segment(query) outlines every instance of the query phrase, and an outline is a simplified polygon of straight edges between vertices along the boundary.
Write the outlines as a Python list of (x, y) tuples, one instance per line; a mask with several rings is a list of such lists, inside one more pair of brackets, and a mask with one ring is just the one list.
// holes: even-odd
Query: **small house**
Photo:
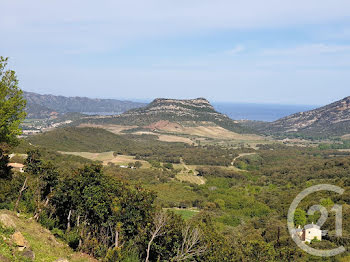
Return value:
[(316, 239), (320, 241), (322, 240), (322, 231), (319, 226), (313, 223), (311, 224), (305, 225), (303, 229), (299, 226), (298, 227), (295, 231), (298, 236), (303, 242), (308, 242), (309, 244), (312, 240)]
[(304, 237), (305, 237), (304, 241), (306, 242), (310, 242), (314, 239), (316, 239), (320, 241), (322, 240), (322, 231), (318, 225), (312, 223), (312, 224), (305, 225), (304, 230), (305, 234)]

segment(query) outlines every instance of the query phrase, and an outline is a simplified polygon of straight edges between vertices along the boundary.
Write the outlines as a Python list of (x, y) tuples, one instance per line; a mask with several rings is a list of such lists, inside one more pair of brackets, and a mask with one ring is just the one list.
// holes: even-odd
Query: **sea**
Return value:
[(286, 116), (296, 113), (310, 110), (320, 107), (316, 105), (290, 105), (268, 104), (264, 104), (242, 103), (229, 103), (217, 102), (212, 104), (217, 111), (225, 114), (232, 119), (237, 120), (249, 120), (264, 121), (271, 122)]
[[(251, 120), (271, 122), (281, 118), (295, 113), (300, 112), (311, 110), (320, 107), (316, 105), (291, 105), (269, 104), (240, 103), (220, 102), (211, 103), (218, 112), (223, 113), (235, 120)], [(123, 112), (81, 112), (88, 115), (115, 115), (120, 114)], [(146, 102), (145, 100), (141, 102)]]

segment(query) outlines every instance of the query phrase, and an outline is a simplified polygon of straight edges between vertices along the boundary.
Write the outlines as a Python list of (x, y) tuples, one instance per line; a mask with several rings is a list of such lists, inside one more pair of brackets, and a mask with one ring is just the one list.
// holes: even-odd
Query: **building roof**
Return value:
[(320, 230), (320, 226), (319, 226), (315, 224), (307, 224), (309, 225), (305, 225), (304, 229), (309, 229), (314, 228)]

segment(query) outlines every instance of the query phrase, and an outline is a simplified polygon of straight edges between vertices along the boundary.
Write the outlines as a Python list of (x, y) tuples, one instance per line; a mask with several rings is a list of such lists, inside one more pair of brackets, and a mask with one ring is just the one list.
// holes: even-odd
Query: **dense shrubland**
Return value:
[[(349, 253), (330, 259), (313, 257), (301, 252), (292, 241), (286, 227), (286, 217), (290, 203), (299, 192), (309, 186), (321, 183), (327, 183), (340, 186), (346, 190), (341, 196), (324, 192), (320, 192), (304, 199), (298, 208), (296, 223), (303, 224), (317, 221), (319, 213), (309, 216), (306, 212), (310, 206), (321, 203), (329, 212), (334, 203), (343, 204), (343, 225), (344, 237), (334, 239), (334, 213), (329, 218), (324, 226), (330, 233), (326, 239), (311, 246), (326, 249), (340, 243), (349, 248), (350, 224), (350, 177), (350, 158), (348, 153), (322, 146), (318, 148), (288, 147), (280, 144), (259, 146), (254, 155), (240, 157), (234, 161), (235, 168), (230, 165), (234, 158), (242, 151), (219, 147), (198, 147), (177, 143), (160, 142), (151, 136), (116, 135), (101, 129), (85, 128), (66, 128), (36, 136), (29, 139), (36, 147), (22, 141), (19, 145), (16, 137), (20, 132), (18, 126), (23, 116), (24, 103), (13, 71), (4, 71), (6, 60), (0, 57), (0, 122), (0, 208), (16, 211), (39, 222), (73, 249), (85, 252), (103, 261), (116, 262), (147, 261), (206, 261), (210, 262), (227, 261), (349, 261)], [(55, 151), (83, 151), (96, 152), (113, 151), (119, 154), (126, 154), (150, 161), (152, 167), (148, 169), (124, 169), (111, 165), (105, 167), (80, 157), (63, 155)], [(206, 180), (205, 184), (197, 185), (176, 181), (175, 176), (178, 171), (172, 163), (182, 163), (198, 165), (197, 170)], [(13, 172), (8, 165), (10, 152), (27, 153), (24, 172)], [(9, 258), (17, 259), (3, 240), (9, 238), (12, 232), (0, 226), (0, 251)], [(169, 210), (183, 210), (196, 213), (186, 220)]]
[[(8, 188), (2, 187), (2, 193), (13, 197), (3, 198), (2, 205), (7, 208), (33, 215), (33, 218), (49, 229), (58, 237), (66, 241), (74, 249), (86, 252), (98, 258), (108, 261), (144, 261), (149, 253), (149, 261), (183, 261), (187, 256), (188, 260), (207, 261), (238, 261), (242, 259), (253, 259), (258, 251), (259, 256), (271, 259), (277, 259), (280, 255), (275, 251), (273, 246), (261, 240), (257, 241), (231, 241), (231, 236), (226, 238), (214, 218), (217, 207), (230, 209), (237, 208), (237, 199), (241, 199), (240, 205), (244, 216), (266, 216), (269, 212), (267, 207), (260, 208), (253, 198), (247, 196), (242, 198), (239, 193), (232, 192), (228, 197), (229, 186), (226, 191), (219, 190), (209, 197), (203, 213), (186, 222), (179, 216), (173, 213), (161, 210), (155, 203), (156, 196), (153, 192), (136, 185), (131, 185), (124, 181), (103, 173), (102, 166), (92, 164), (66, 172), (59, 172), (53, 162), (42, 160), (40, 151), (34, 150), (28, 152), (28, 157), (25, 162), (26, 166), (25, 174), (18, 173), (0, 178), (2, 185), (11, 184)], [(159, 222), (159, 216), (165, 217), (160, 229), (160, 233), (151, 241)], [(236, 226), (230, 218), (226, 216), (227, 226)], [(256, 213), (252, 214), (246, 207), (253, 205)], [(187, 247), (192, 240), (195, 244), (190, 251)], [(254, 245), (260, 250), (251, 249)], [(218, 200), (224, 199), (224, 205)], [(215, 207), (209, 204), (215, 202)], [(226, 220), (220, 216), (219, 220)]]
[(200, 165), (215, 165), (228, 166), (236, 155), (238, 151), (215, 146), (196, 147), (182, 143), (169, 143), (156, 140), (156, 137), (151, 135), (144, 135), (140, 136), (134, 135), (117, 135), (100, 128), (78, 128), (72, 127), (70, 128), (59, 128), (53, 131), (34, 136), (27, 139), (34, 145), (42, 146), (51, 150), (59, 151), (82, 152), (100, 152), (113, 151), (117, 154), (132, 155), (138, 159), (149, 160), (154, 160), (162, 162), (180, 163), (181, 157), (187, 164)]
[[(156, 146), (163, 144), (148, 156), (140, 154), (146, 148), (141, 146), (137, 159), (148, 159), (152, 164), (152, 169), (123, 169), (113, 165), (107, 166), (97, 172), (103, 173), (109, 184), (127, 185), (126, 188), (142, 188), (146, 192), (154, 192), (150, 206), (151, 210), (147, 226), (135, 234), (127, 234), (120, 220), (120, 239), (124, 239), (126, 244), (119, 251), (101, 246), (101, 242), (111, 246), (114, 241), (112, 231), (106, 235), (107, 228), (103, 226), (106, 221), (97, 217), (99, 229), (89, 226), (84, 233), (89, 232), (92, 240), (85, 243), (79, 241), (81, 232), (76, 228), (77, 211), (72, 214), (71, 229), (67, 232), (67, 220), (69, 210), (60, 218), (43, 211), (41, 221), (61, 221), (62, 226), (50, 225), (55, 232), (70, 243), (75, 243), (74, 247), (98, 256), (114, 257), (111, 261), (127, 261), (125, 256), (146, 259), (148, 242), (151, 238), (152, 227), (158, 208), (194, 208), (201, 211), (186, 222), (180, 217), (173, 214), (169, 215), (177, 224), (190, 223), (201, 229), (202, 243), (206, 245), (208, 252), (200, 254), (196, 261), (256, 261), (257, 257), (263, 261), (305, 261), (310, 259), (317, 260), (296, 249), (286, 229), (286, 217), (289, 206), (294, 197), (303, 189), (314, 184), (325, 183), (335, 184), (347, 189), (350, 184), (349, 180), (350, 162), (349, 153), (320, 148), (289, 147), (280, 144), (270, 145), (260, 145), (255, 155), (242, 156), (233, 163), (238, 169), (227, 168), (225, 162), (221, 162), (217, 165), (199, 165), (196, 169), (207, 181), (205, 185), (195, 185), (174, 180), (177, 170), (166, 167), (170, 156), (182, 157), (186, 163), (186, 150), (195, 158), (202, 158), (201, 152), (208, 152), (209, 158), (220, 153), (236, 157), (240, 151), (213, 147), (192, 147), (181, 144), (159, 143), (154, 140)], [(169, 261), (177, 256), (176, 251), (183, 233), (180, 228), (170, 236), (161, 236), (153, 241), (150, 250), (150, 261), (157, 259)], [(344, 206), (344, 218), (350, 211), (348, 193), (342, 196), (330, 195), (319, 193), (301, 202), (300, 211), (305, 214), (309, 207), (327, 199), (332, 202), (341, 202)], [(66, 170), (59, 181), (67, 176), (69, 181), (64, 183), (65, 187), (73, 182), (72, 189), (78, 187), (68, 173), (73, 172), (76, 177), (84, 176), (91, 171), (91, 167), (70, 170)], [(35, 204), (22, 204), (18, 205), (26, 212), (35, 212)], [(350, 232), (350, 223), (346, 221), (344, 225), (344, 233), (347, 237)], [(317, 215), (305, 217), (307, 223), (317, 222)], [(108, 198), (99, 198), (88, 208), (92, 208), (98, 203), (104, 203)], [(142, 137), (138, 142), (152, 144), (153, 139)], [(55, 200), (54, 196), (49, 204), (56, 208), (53, 203), (64, 203), (61, 199)], [(332, 231), (334, 218), (330, 218), (326, 225)], [(334, 244), (324, 239), (322, 246), (329, 247)], [(23, 178), (15, 183), (17, 191), (21, 186)], [(31, 199), (25, 193), (21, 202)], [(109, 194), (118, 196), (120, 192), (114, 191)], [(61, 158), (59, 154), (46, 159)], [(56, 188), (63, 192), (59, 182)], [(98, 236), (100, 229), (104, 237)], [(171, 155), (161, 156), (168, 151)], [(101, 183), (103, 190), (107, 192), (111, 189), (105, 189)], [(345, 238), (337, 242), (347, 242)], [(78, 206), (73, 209), (83, 210)], [(320, 242), (312, 245), (321, 246)], [(197, 160), (190, 160), (191, 164)], [(130, 204), (134, 203), (130, 197)]]

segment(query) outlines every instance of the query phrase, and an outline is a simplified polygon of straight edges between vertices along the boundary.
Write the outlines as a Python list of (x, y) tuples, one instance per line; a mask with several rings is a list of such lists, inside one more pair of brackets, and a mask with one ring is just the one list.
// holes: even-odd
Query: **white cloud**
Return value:
[[(176, 96), (190, 92), (195, 97), (206, 90), (203, 96), (215, 95), (217, 99), (226, 99), (227, 93), (235, 99), (243, 101), (253, 94), (257, 96), (250, 101), (265, 100), (267, 96), (278, 98), (296, 86), (301, 92), (309, 88), (310, 94), (321, 85), (325, 88), (334, 86), (334, 81), (339, 81), (345, 90), (350, 79), (348, 71), (338, 70), (334, 67), (350, 67), (350, 44), (329, 44), (324, 38), (306, 39), (305, 43), (313, 41), (313, 44), (300, 45), (302, 33), (305, 28), (309, 31), (316, 25), (322, 26), (322, 33), (325, 24), (332, 30), (337, 23), (342, 27), (350, 16), (350, 0), (218, 0), (105, 0), (97, 1), (75, 0), (71, 1), (59, 0), (0, 0), (0, 45), (1, 55), (10, 56), (20, 76), (21, 84), (25, 89), (45, 90), (55, 93), (81, 95), (87, 93), (91, 96), (107, 94), (124, 97), (161, 95)], [(194, 38), (205, 35), (208, 40), (213, 32), (226, 34), (223, 38), (208, 44), (211, 48), (206, 49), (198, 41), (198, 52), (189, 52), (181, 53), (181, 47), (172, 49), (164, 56), (150, 54), (150, 59), (139, 57), (128, 60), (128, 55), (134, 50), (142, 54), (147, 54), (147, 47), (154, 43), (154, 49), (174, 40), (174, 47), (183, 36)], [(296, 40), (288, 47), (263, 49), (276, 43), (280, 46), (285, 46), (292, 36), (277, 35), (273, 39), (270, 32), (275, 28), (295, 31)], [(236, 32), (250, 33), (248, 37), (234, 38)], [(128, 47), (123, 57), (118, 57), (117, 49)], [(242, 43), (228, 50), (227, 43)], [(319, 70), (320, 68), (325, 70), (309, 73), (309, 69)], [(156, 40), (150, 44), (142, 45), (148, 40)], [(271, 37), (263, 37), (262, 32), (267, 32)], [(344, 31), (339, 37), (348, 35), (348, 31)], [(125, 72), (119, 68), (126, 68), (130, 70)], [(237, 56), (244, 51), (244, 56)], [(116, 64), (121, 66), (115, 70)], [(233, 60), (230, 55), (236, 55)], [(301, 74), (298, 70), (306, 71)]]
[(232, 49), (227, 51), (226, 53), (230, 55), (235, 55), (242, 52), (246, 50), (245, 46), (241, 45), (237, 45)]
[(0, 22), (0, 32), (3, 39), (8, 33), (14, 40), (21, 39), (23, 45), (45, 41), (51, 44), (74, 43), (84, 48), (89, 41), (98, 44), (105, 41), (109, 47), (113, 48), (114, 44), (142, 38), (167, 35), (172, 36), (208, 30), (228, 29), (271, 28), (310, 24), (325, 23), (340, 21), (350, 16), (350, 1), (346, 0), (307, 0), (287, 0), (283, 1), (277, 0), (223, 0), (219, 1), (211, 0), (180, 0), (176, 1), (164, 0), (121, 0), (115, 1), (109, 0), (93, 1), (77, 0), (73, 1), (51, 0), (36, 0), (32, 1), (22, 0), (13, 1), (7, 0), (0, 0), (1, 11)]

